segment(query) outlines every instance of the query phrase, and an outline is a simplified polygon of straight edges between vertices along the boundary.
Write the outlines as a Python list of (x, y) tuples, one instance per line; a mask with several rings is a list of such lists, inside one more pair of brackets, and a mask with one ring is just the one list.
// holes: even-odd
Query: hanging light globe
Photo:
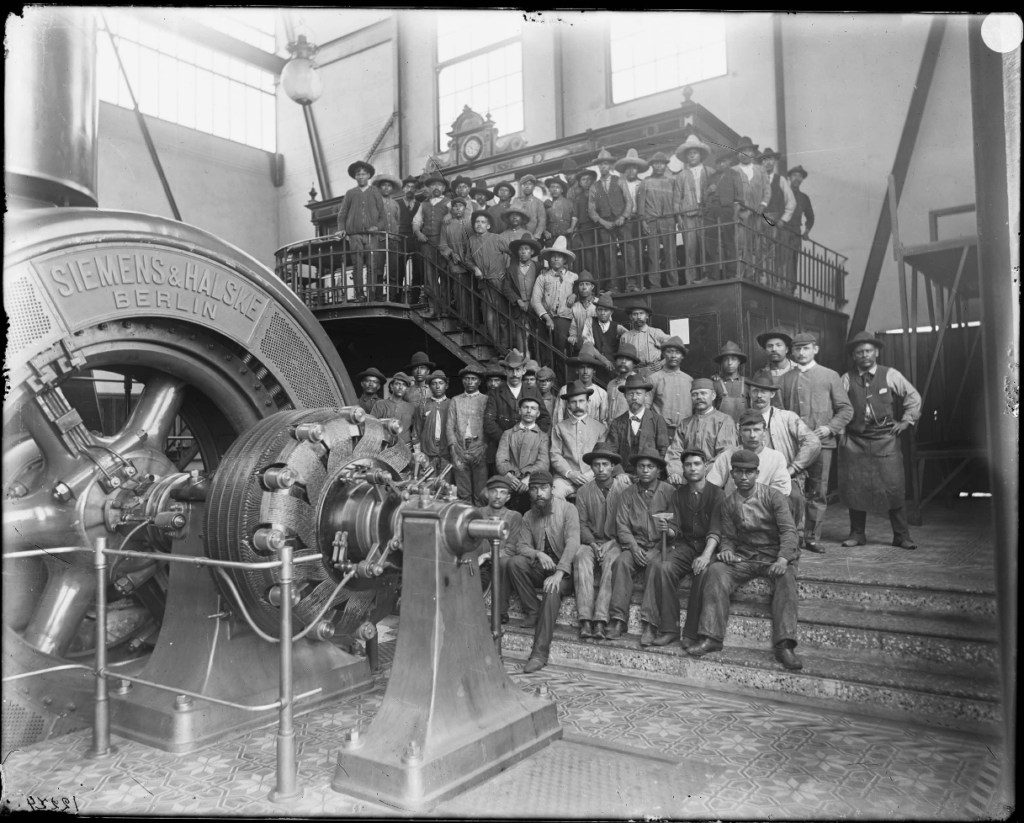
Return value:
[(292, 56), (281, 71), (281, 83), (288, 97), (301, 105), (309, 105), (316, 101), (323, 94), (323, 85), (313, 58), (319, 48), (308, 42), (304, 35), (299, 35), (296, 42), (288, 45), (288, 49)]

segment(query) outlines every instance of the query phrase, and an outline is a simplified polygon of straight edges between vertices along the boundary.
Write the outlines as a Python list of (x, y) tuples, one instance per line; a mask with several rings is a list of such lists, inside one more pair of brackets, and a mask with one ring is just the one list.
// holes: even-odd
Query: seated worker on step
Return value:
[(541, 471), (547, 473), (550, 467), (549, 448), (549, 435), (537, 425), (540, 409), (540, 400), (534, 395), (522, 395), (518, 402), (520, 422), (502, 434), (496, 454), (497, 473), (507, 476), (513, 491), (512, 508), (525, 513), (530, 505), (528, 494), (530, 477), (534, 472)]
[(731, 472), (736, 491), (726, 499), (721, 508), (722, 539), (717, 563), (708, 568), (698, 629), (700, 642), (686, 649), (689, 655), (697, 657), (722, 649), (729, 615), (730, 599), (734, 591), (755, 577), (767, 578), (771, 589), (772, 641), (775, 657), (786, 669), (799, 670), (803, 664), (793, 650), (797, 643), (798, 615), (797, 566), (799, 552), (797, 532), (787, 497), (758, 482), (759, 456), (751, 451), (742, 448), (731, 456)]
[(731, 459), (733, 454), (742, 449), (750, 450), (759, 456), (759, 467), (758, 482), (778, 490), (788, 498), (791, 494), (791, 482), (786, 459), (781, 452), (764, 445), (766, 429), (766, 421), (761, 412), (749, 409), (741, 415), (739, 428), (740, 438), (740, 445), (727, 448), (714, 461), (707, 475), (707, 481), (722, 488), (728, 497), (735, 489), (731, 472)]
[[(703, 591), (707, 578), (706, 570), (712, 561), (721, 537), (720, 508), (725, 499), (724, 491), (704, 479), (709, 466), (707, 455), (699, 449), (688, 449), (681, 454), (681, 469), (685, 482), (673, 495), (671, 526), (678, 534), (674, 545), (665, 560), (656, 552), (651, 561), (643, 598), (642, 613), (647, 621), (640, 646), (652, 645), (665, 646), (680, 639), (684, 649), (696, 644), (698, 639), (698, 623), (703, 601)], [(687, 606), (686, 620), (681, 639), (679, 622), (680, 608), (678, 586), (682, 579), (688, 574), (693, 574)]]
[[(622, 459), (603, 442), (597, 442), (591, 451), (583, 455), (583, 460), (591, 469), (593, 478), (576, 492), (576, 506), (580, 521), (581, 544), (573, 567), (577, 609), (580, 621), (579, 639), (595, 638), (605, 640), (612, 590), (612, 568), (621, 551), (616, 538), (616, 515), (622, 490), (613, 481), (613, 472)], [(600, 578), (598, 592), (595, 601), (594, 586), (595, 566), (600, 567)]]
[(712, 382), (705, 378), (697, 378), (691, 388), (693, 414), (682, 421), (671, 440), (666, 456), (668, 464), (669, 481), (678, 486), (683, 485), (681, 458), (683, 452), (690, 449), (699, 449), (713, 462), (724, 450), (737, 445), (737, 432), (736, 425), (730, 416), (714, 408), (714, 387)]
[[(499, 555), (501, 584), (497, 593), (492, 590), (492, 608), (500, 608), (501, 623), (508, 623), (508, 595), (510, 590), (504, 583), (507, 576), (507, 563), (514, 554), (518, 545), (523, 519), (521, 514), (506, 507), (511, 491), (510, 481), (505, 476), (497, 475), (487, 481), (484, 494), (488, 503), (478, 509), (485, 519), (505, 521), (509, 526), (509, 536), (501, 541)], [(491, 541), (482, 538), (477, 541), (482, 590), (485, 594), (491, 586), (493, 576), (491, 550)]]
[[(580, 547), (580, 525), (576, 507), (552, 496), (552, 476), (546, 471), (535, 471), (529, 479), (530, 509), (524, 518), (516, 554), (507, 563), (506, 592), (510, 591), (508, 584), (514, 586), (522, 601), (526, 618), (521, 626), (527, 629), (536, 627), (533, 648), (524, 669), (524, 673), (533, 673), (543, 668), (548, 662), (551, 641), (562, 598), (573, 590), (571, 571), (573, 562)], [(543, 586), (543, 606), (538, 606), (536, 588)]]
[[(640, 570), (644, 570), (645, 590), (650, 580), (651, 560), (662, 551), (663, 543), (674, 540), (678, 533), (670, 523), (674, 487), (658, 478), (666, 464), (664, 458), (655, 449), (645, 448), (631, 458), (635, 468), (637, 483), (624, 488), (616, 516), (616, 535), (621, 552), (613, 566), (612, 595), (609, 613), (610, 619), (607, 639), (616, 639), (626, 632), (634, 577)], [(649, 626), (657, 626), (661, 617), (641, 609), (641, 619)], [(670, 521), (667, 527), (662, 527), (658, 519)], [(651, 633), (645, 625), (644, 633), (650, 637)]]

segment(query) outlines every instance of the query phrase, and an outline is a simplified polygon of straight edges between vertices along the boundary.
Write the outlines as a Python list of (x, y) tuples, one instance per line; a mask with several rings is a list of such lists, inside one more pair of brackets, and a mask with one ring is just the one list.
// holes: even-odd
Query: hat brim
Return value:
[(542, 260), (548, 258), (553, 254), (559, 254), (564, 256), (573, 261), (576, 259), (576, 254), (568, 249), (557, 249), (551, 247), (541, 250), (540, 255)]
[(625, 394), (628, 390), (641, 389), (648, 391), (652, 391), (654, 387), (652, 383), (645, 383), (639, 386), (635, 385), (627, 387), (625, 384), (618, 386), (618, 392)]
[(364, 161), (356, 161), (349, 165), (348, 169), (348, 173), (350, 177), (354, 178), (357, 171), (361, 169), (368, 171), (372, 178), (376, 173), (375, 169), (372, 165)]
[(522, 218), (524, 223), (528, 222), (530, 218), (529, 214), (519, 209), (514, 209), (510, 208), (503, 211), (501, 215), (503, 220), (508, 216), (513, 215), (517, 215)]
[(696, 150), (701, 153), (702, 160), (706, 160), (711, 152), (710, 147), (706, 146), (691, 145), (689, 146), (681, 146), (676, 150), (675, 155), (680, 161), (685, 161), (685, 153), (691, 150)]
[(539, 254), (542, 248), (539, 242), (533, 239), (527, 240), (522, 238), (509, 244), (509, 248), (512, 254), (518, 255), (519, 248), (525, 245), (530, 247), (533, 251), (535, 256)]
[(613, 464), (618, 465), (622, 463), (622, 459), (620, 454), (612, 452), (598, 451), (593, 451), (583, 455), (582, 459), (585, 464), (590, 465), (597, 459), (602, 458), (610, 460)]
[(781, 386), (774, 384), (767, 384), (751, 378), (748, 378), (745, 382), (745, 386), (748, 388), (758, 388), (762, 390), (776, 392), (781, 390)]
[(747, 362), (748, 358), (746, 355), (741, 352), (726, 352), (728, 353), (719, 354), (712, 358), (713, 362), (720, 363), (725, 357), (734, 356), (740, 359), (741, 364)]
[(762, 349), (766, 347), (767, 342), (771, 339), (775, 338), (784, 340), (788, 348), (792, 348), (793, 341), (792, 337), (786, 334), (778, 332), (768, 332), (757, 336), (757, 341)]
[(584, 365), (588, 365), (597, 368), (601, 368), (605, 365), (589, 357), (583, 356), (576, 356), (578, 357), (567, 358), (565, 362), (569, 365), (573, 365), (577, 366)]
[(378, 372), (368, 370), (357, 374), (356, 379), (360, 381), (367, 377), (372, 377), (378, 380), (382, 384), (388, 381), (388, 378), (384, 375)]
[(847, 342), (846, 349), (849, 354), (852, 354), (856, 346), (867, 343), (873, 345), (877, 348), (882, 349), (885, 345), (883, 341), (877, 338), (867, 338), (863, 339), (854, 340)]
[(486, 195), (487, 199), (491, 199), (494, 197), (494, 193), (487, 189), (483, 189), (476, 187), (470, 188), (470, 196), (474, 197), (480, 194)]
[(563, 400), (568, 400), (576, 396), (580, 396), (584, 394), (589, 398), (594, 394), (594, 388), (587, 388), (584, 392), (580, 392), (566, 393), (559, 395), (559, 398)]
[(422, 361), (424, 362), (412, 363), (406, 366), (404, 370), (411, 372), (416, 368), (420, 366), (426, 366), (432, 371), (436, 368), (436, 364), (431, 361)]
[(622, 158), (613, 165), (616, 170), (621, 172), (630, 166), (636, 166), (638, 169), (638, 173), (643, 173), (649, 170), (650, 166), (647, 162), (640, 159), (628, 158)]
[(657, 462), (661, 468), (667, 468), (667, 460), (659, 456), (643, 454), (635, 454), (637, 455), (632, 455), (628, 458), (630, 466), (635, 466), (640, 459), (648, 459)]
[(628, 304), (622, 307), (622, 310), (628, 314), (636, 310), (641, 310), (651, 314), (652, 312), (651, 308), (646, 305), (642, 304), (632, 303), (633, 304)]
[(384, 174), (376, 176), (378, 177), (372, 181), (373, 185), (378, 187), (385, 183), (390, 183), (395, 190), (402, 188), (403, 184), (397, 178), (390, 175), (382, 175)]
[(439, 183), (443, 185), (447, 185), (445, 179), (436, 174), (429, 176), (422, 181), (424, 186), (429, 186), (435, 183)]

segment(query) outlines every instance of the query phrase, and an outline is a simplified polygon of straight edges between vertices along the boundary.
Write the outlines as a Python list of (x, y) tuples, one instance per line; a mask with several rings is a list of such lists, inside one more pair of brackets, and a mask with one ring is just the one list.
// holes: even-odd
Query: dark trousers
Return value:
[[(628, 549), (623, 549), (613, 565), (612, 580), (612, 594), (609, 612), (609, 620), (621, 620), (628, 625), (629, 607), (633, 589), (634, 579), (641, 570), (641, 566), (637, 562), (632, 552)], [(647, 566), (643, 568), (645, 592), (649, 584), (652, 570), (652, 564), (649, 560)]]
[[(663, 562), (659, 552), (649, 563), (650, 569), (645, 587), (640, 618), (664, 633), (680, 633), (679, 617), (680, 609), (678, 586), (684, 577), (692, 574), (693, 561), (700, 555), (702, 550), (686, 542), (682, 542), (674, 546)], [(703, 602), (703, 591), (710, 567), (704, 573), (692, 579), (683, 634), (691, 639), (696, 640), (698, 636), (698, 624)]]
[(597, 226), (590, 225), (586, 227), (578, 227), (577, 232), (570, 244), (570, 248), (578, 253), (577, 261), (580, 266), (580, 271), (589, 271), (596, 279), (600, 279), (600, 270), (598, 261), (597, 242)]
[(554, 327), (550, 333), (553, 347), (559, 352), (566, 352), (568, 347), (568, 338), (571, 325), (571, 318), (552, 317)]
[[(419, 240), (413, 235), (402, 235), (403, 244), (400, 275), (398, 283), (402, 292), (399, 297), (399, 302), (420, 303), (423, 299), (423, 265)], [(404, 291), (406, 282), (408, 282), (408, 290)]]
[(809, 539), (819, 540), (827, 507), (826, 499), (832, 458), (835, 450), (823, 448), (816, 459), (807, 469), (805, 490), (806, 506), (805, 537)]
[[(500, 565), (500, 580), (499, 591), (496, 593), (492, 591), (492, 608), (497, 607), (500, 615), (507, 615), (509, 607), (508, 603), (511, 589), (507, 583), (507, 569), (508, 561), (512, 558), (502, 555), (499, 559)], [(479, 567), (482, 591), (486, 593), (491, 586), (493, 575), (491, 562), (487, 562)]]
[[(529, 657), (547, 663), (549, 656), (551, 642), (562, 599), (573, 591), (572, 575), (563, 576), (557, 593), (542, 592), (542, 603), (538, 604), (536, 591), (555, 570), (545, 571), (537, 560), (519, 554), (510, 558), (503, 571), (506, 579), (515, 589), (523, 603), (524, 612), (528, 618), (540, 613), (540, 618), (536, 628), (533, 648)], [(503, 600), (507, 604), (507, 594)]]
[[(904, 505), (898, 508), (890, 509), (888, 513), (895, 540), (910, 538), (909, 526)], [(851, 533), (860, 537), (865, 537), (866, 532), (867, 512), (858, 510), (850, 509), (849, 512)]]
[(719, 265), (708, 270), (707, 275), (712, 279), (735, 278), (737, 271), (737, 262), (736, 227), (732, 207), (726, 208), (717, 207), (710, 210), (710, 224), (706, 232), (708, 257)]
[(704, 573), (707, 578), (703, 593), (704, 601), (698, 625), (699, 635), (723, 641), (725, 637), (730, 608), (731, 596), (735, 590), (755, 577), (762, 577), (768, 580), (771, 588), (772, 640), (774, 647), (787, 646), (791, 648), (796, 647), (797, 637), (798, 610), (797, 571), (796, 564), (789, 564), (783, 577), (771, 577), (768, 573), (770, 564), (741, 561), (733, 565), (722, 562), (715, 563)]
[(484, 491), (487, 480), (487, 468), (482, 458), (477, 465), (464, 464), (463, 468), (452, 466), (459, 500), (477, 506), (485, 506)]

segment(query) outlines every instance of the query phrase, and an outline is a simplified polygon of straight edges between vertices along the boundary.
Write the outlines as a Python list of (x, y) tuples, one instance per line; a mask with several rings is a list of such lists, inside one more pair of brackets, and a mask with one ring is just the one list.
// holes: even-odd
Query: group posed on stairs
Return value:
[[(562, 598), (575, 591), (581, 639), (614, 640), (626, 633), (634, 579), (643, 576), (640, 646), (679, 644), (696, 658), (723, 648), (731, 593), (755, 576), (768, 579), (772, 593), (773, 650), (783, 667), (799, 670), (797, 580), (801, 552), (825, 553), (822, 532), (831, 462), (837, 455), (840, 499), (849, 507), (850, 533), (842, 547), (865, 545), (867, 511), (886, 511), (891, 521), (894, 548), (915, 549), (904, 508), (905, 486), (899, 436), (920, 418), (921, 396), (899, 371), (876, 363), (883, 341), (863, 331), (846, 344), (854, 366), (844, 376), (815, 362), (820, 349), (815, 335), (775, 328), (757, 337), (769, 364), (749, 377), (743, 374), (746, 355), (732, 340), (721, 346), (714, 375), (694, 379), (681, 368), (689, 347), (679, 338), (646, 326), (646, 308), (636, 306), (633, 330), (616, 330), (617, 349), (603, 351), (591, 340), (570, 360), (577, 377), (556, 390), (556, 374), (514, 348), (497, 364), (461, 368), (462, 393), (448, 397), (449, 379), (422, 351), (390, 379), (374, 367), (357, 375), (364, 393), (358, 402), (370, 415), (398, 420), (413, 461), (453, 476), (459, 499), (480, 507), (483, 516), (507, 521), (511, 529), (500, 550), (500, 584), (491, 601), (506, 622), (510, 593), (515, 588), (523, 604), (526, 628), (535, 628), (534, 646), (525, 671), (537, 671), (546, 664)], [(492, 581), (490, 546), (482, 540), (477, 557), (485, 591)], [(685, 625), (680, 626), (679, 583), (692, 574)], [(593, 378), (609, 365), (616, 375), (604, 389)]]
[[(799, 189), (808, 172), (799, 166), (782, 176), (775, 167), (780, 155), (743, 137), (735, 149), (721, 147), (712, 167), (710, 147), (692, 133), (671, 158), (659, 151), (645, 161), (631, 148), (621, 159), (602, 148), (588, 169), (566, 159), (561, 172), (541, 180), (531, 173), (492, 186), (459, 175), (449, 182), (440, 171), (399, 179), (359, 160), (348, 168), (357, 185), (345, 193), (335, 237), (347, 241), (356, 299), (426, 301), (426, 318), (453, 314), (463, 321), (474, 318), (501, 352), (513, 347), (555, 366), (549, 354), (572, 355), (586, 342), (604, 342), (594, 320), (603, 292), (632, 292), (740, 276), (794, 292), (799, 251), (815, 222), (810, 199)], [(534, 341), (544, 342), (531, 352)]]

